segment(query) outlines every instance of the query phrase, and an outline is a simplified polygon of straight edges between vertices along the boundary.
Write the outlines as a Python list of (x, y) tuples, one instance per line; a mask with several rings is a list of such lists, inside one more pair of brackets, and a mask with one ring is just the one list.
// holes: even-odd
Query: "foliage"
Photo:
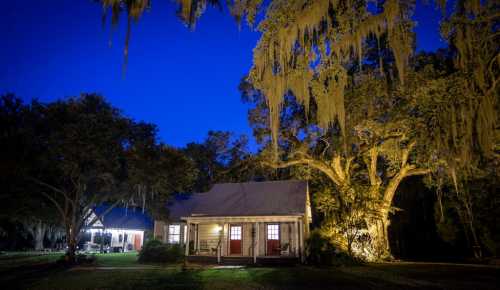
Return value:
[(141, 263), (175, 263), (181, 261), (183, 257), (183, 251), (181, 246), (177, 244), (165, 244), (160, 241), (156, 240), (148, 240), (143, 246), (143, 247), (139, 253), (138, 261)]
[[(40, 210), (48, 215), (55, 213), (58, 224), (64, 228), (70, 256), (74, 256), (81, 229), (95, 222), (98, 217), (93, 220), (89, 220), (92, 208), (103, 203), (109, 203), (108, 211), (118, 204), (135, 204), (137, 197), (141, 198), (143, 209), (148, 204), (151, 212), (156, 213), (155, 208), (164, 211), (163, 201), (167, 199), (171, 193), (181, 191), (190, 186), (196, 174), (191, 162), (180, 152), (157, 142), (155, 126), (136, 122), (122, 115), (120, 111), (113, 107), (99, 95), (81, 95), (83, 96), (44, 104), (34, 101), (27, 106), (17, 99), (9, 96), (2, 98), (2, 118), (6, 119), (11, 135), (6, 135), (5, 142), (8, 154), (2, 154), (3, 163), (15, 169), (5, 175), (13, 178), (6, 180), (6, 187), (3, 193), (18, 208), (24, 204), (43, 200), (38, 206)], [(47, 211), (39, 205), (48, 204), (53, 210)], [(170, 170), (176, 168), (185, 171)]]
[(248, 138), (244, 135), (236, 136), (232, 133), (223, 131), (209, 131), (205, 140), (201, 143), (188, 143), (182, 152), (193, 161), (199, 173), (195, 182), (194, 187), (195, 192), (201, 192), (208, 191), (215, 183), (228, 182), (246, 182), (256, 180), (266, 179), (271, 174), (267, 168), (263, 168), (248, 149)]
[(361, 264), (361, 260), (357, 259), (338, 248), (332, 240), (324, 236), (320, 230), (315, 230), (311, 232), (311, 233), (306, 243), (307, 251), (308, 254), (307, 261), (312, 264), (317, 265), (339, 266), (352, 265), (357, 265)]
[[(328, 228), (331, 239), (336, 240), (338, 246), (347, 252), (372, 259), (376, 257), (380, 258), (388, 256), (387, 231), (389, 213), (392, 211), (391, 205), (399, 183), (408, 176), (425, 174), (430, 171), (425, 167), (419, 168), (420, 163), (424, 165), (425, 155), (416, 156), (414, 153), (421, 148), (421, 141), (415, 131), (422, 126), (420, 118), (408, 118), (414, 108), (409, 101), (412, 97), (413, 89), (398, 90), (388, 85), (385, 80), (374, 75), (372, 71), (366, 70), (352, 86), (351, 91), (345, 96), (349, 101), (346, 107), (349, 112), (347, 120), (347, 135), (337, 126), (327, 130), (321, 128), (315, 121), (318, 103), (312, 102), (309, 115), (293, 96), (288, 96), (283, 106), (280, 120), (279, 161), (273, 162), (271, 142), (271, 138), (258, 135), (269, 135), (271, 131), (262, 129), (269, 119), (262, 117), (251, 118), (255, 116), (263, 116), (262, 110), (267, 108), (260, 103), (255, 104), (250, 114), (251, 124), (257, 139), (262, 140), (265, 150), (261, 153), (262, 163), (279, 168), (292, 166), (315, 169), (328, 178), (329, 182), (313, 177), (324, 185), (314, 188), (316, 207), (323, 219), (323, 227)], [(263, 102), (263, 98), (258, 96), (259, 92), (246, 83), (244, 96), (252, 101)]]

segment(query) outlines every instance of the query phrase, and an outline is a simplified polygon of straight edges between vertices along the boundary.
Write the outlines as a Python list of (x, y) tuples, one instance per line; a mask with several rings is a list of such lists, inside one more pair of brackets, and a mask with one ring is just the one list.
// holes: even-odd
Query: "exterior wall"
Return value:
[[(144, 232), (142, 231), (130, 230), (114, 229), (110, 229), (112, 230), (105, 230), (105, 232), (111, 232), (111, 240), (110, 247), (122, 247), (125, 252), (134, 250), (135, 237), (139, 235), (139, 239), (140, 243), (139, 247), (142, 248), (144, 240)], [(122, 236), (122, 240), (120, 243), (119, 238), (120, 234)], [(125, 235), (127, 235), (127, 239), (125, 242)]]
[(230, 255), (229, 254), (229, 226), (231, 226), (227, 223), (224, 223), (223, 226), (221, 250), (221, 255), (226, 256)]
[(254, 239), (252, 236), (252, 229), (254, 225), (251, 223), (245, 223), (243, 224), (242, 225), (242, 255), (245, 256), (253, 256), (253, 245)]
[(154, 238), (161, 241), (166, 241), (166, 234), (165, 229), (166, 223), (162, 221), (156, 221), (155, 219), (154, 226)]
[[(213, 253), (212, 249), (216, 249), (219, 244), (219, 240), (221, 237), (221, 232), (219, 224), (198, 224), (198, 242), (199, 250), (200, 254), (212, 255)], [(194, 241), (194, 231), (192, 236), (189, 240)], [(191, 228), (195, 229), (195, 226), (191, 226)]]
[[(180, 243), (182, 246), (185, 242), (186, 230), (186, 224), (181, 222), (177, 222), (169, 223), (161, 221), (155, 221), (154, 226), (154, 238), (161, 241), (165, 243), (168, 243), (169, 237), (169, 225), (180, 225)], [(193, 232), (194, 230), (192, 227), (191, 231)], [(193, 237), (192, 234), (191, 237)]]

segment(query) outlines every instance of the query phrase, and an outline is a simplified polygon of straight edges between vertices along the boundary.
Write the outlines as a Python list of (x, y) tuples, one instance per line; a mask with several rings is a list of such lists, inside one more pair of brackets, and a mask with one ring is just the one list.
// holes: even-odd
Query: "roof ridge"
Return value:
[(283, 183), (302, 182), (308, 182), (305, 180), (292, 179), (288, 180), (274, 180), (258, 181), (238, 182), (229, 182), (217, 183), (212, 186), (212, 187), (209, 191), (213, 189), (215, 186), (220, 185), (234, 185), (241, 184), (239, 185), (246, 184), (253, 184), (272, 183)]

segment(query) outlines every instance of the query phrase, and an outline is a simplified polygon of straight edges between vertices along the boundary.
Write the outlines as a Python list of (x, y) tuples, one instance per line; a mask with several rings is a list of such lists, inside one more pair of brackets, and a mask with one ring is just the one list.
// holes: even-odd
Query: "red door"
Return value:
[(134, 249), (136, 250), (140, 250), (141, 248), (141, 235), (136, 235), (138, 234), (134, 235)]
[(280, 254), (280, 228), (279, 224), (268, 224), (267, 227), (267, 251), (266, 255), (269, 256), (279, 256)]
[(242, 253), (242, 227), (240, 226), (230, 226), (230, 254), (233, 255), (241, 255)]

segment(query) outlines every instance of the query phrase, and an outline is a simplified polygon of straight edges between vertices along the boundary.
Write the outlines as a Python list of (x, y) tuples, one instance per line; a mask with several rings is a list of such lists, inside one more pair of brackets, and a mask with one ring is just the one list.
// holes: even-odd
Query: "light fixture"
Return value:
[(214, 228), (214, 230), (216, 233), (220, 233), (222, 231), (222, 227), (220, 225), (216, 225)]

